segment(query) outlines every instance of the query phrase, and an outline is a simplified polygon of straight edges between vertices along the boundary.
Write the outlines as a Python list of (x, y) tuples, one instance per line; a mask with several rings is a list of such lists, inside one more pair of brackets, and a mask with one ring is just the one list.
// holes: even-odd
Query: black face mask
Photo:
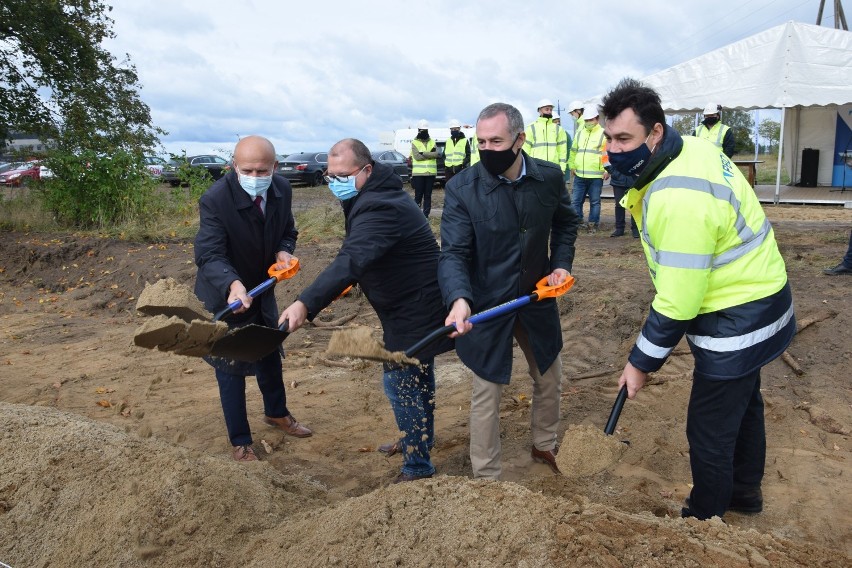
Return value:
[(502, 174), (512, 166), (518, 155), (520, 148), (516, 153), (512, 148), (519, 137), (518, 133), (510, 146), (510, 147), (504, 150), (489, 150), (479, 149), (480, 160), (484, 168), (495, 177)]
[(541, 116), (547, 119), (551, 119), (552, 117), (552, 113), (542, 113)]
[(719, 117), (706, 117), (703, 122), (704, 125), (708, 128), (710, 128), (719, 122)]
[(460, 130), (451, 129), (451, 137), (455, 142), (463, 136)]
[(427, 140), (429, 139), (429, 135), (428, 130), (419, 130), (416, 138), (420, 140)]

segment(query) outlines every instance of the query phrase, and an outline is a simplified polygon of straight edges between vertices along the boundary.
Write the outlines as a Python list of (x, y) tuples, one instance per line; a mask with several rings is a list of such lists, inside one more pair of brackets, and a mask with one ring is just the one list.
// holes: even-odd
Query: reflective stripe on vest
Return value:
[(454, 142), (452, 138), (446, 140), (444, 157), (445, 155), (445, 166), (459, 166), (464, 163), (466, 138), (459, 138), (458, 142)]
[[(437, 160), (433, 158), (428, 158), (424, 160), (416, 160), (412, 154), (412, 176), (419, 175), (437, 175)], [(412, 145), (421, 153), (434, 151), (435, 147), (435, 142), (430, 139), (425, 144), (420, 140), (413, 140)]]
[(794, 309), (792, 303), (787, 311), (776, 321), (764, 327), (743, 335), (728, 337), (718, 337), (691, 335), (687, 333), (687, 338), (698, 347), (709, 351), (720, 352), (730, 352), (737, 351), (751, 347), (772, 337), (784, 328), (790, 321), (794, 314)]
[[(684, 176), (670, 176), (654, 181), (644, 196), (642, 231), (649, 254), (656, 264), (669, 267), (689, 269), (707, 269), (716, 270), (742, 257), (763, 244), (772, 229), (767, 218), (755, 234), (748, 226), (740, 211), (740, 202), (730, 187), (703, 179)], [(687, 189), (707, 193), (720, 200), (728, 202), (738, 216), (734, 225), (742, 244), (728, 250), (716, 256), (664, 251), (657, 251), (651, 244), (647, 228), (647, 220), (648, 200), (653, 193), (670, 188)]]
[[(720, 148), (722, 147), (725, 134), (730, 128), (720, 122), (714, 125), (713, 129), (708, 129), (701, 123), (696, 130), (695, 137), (705, 139), (711, 142)], [(718, 128), (715, 141), (713, 139), (712, 130)]]
[(668, 357), (671, 352), (673, 351), (674, 347), (669, 348), (658, 346), (647, 339), (641, 332), (636, 342), (636, 347), (638, 348), (649, 357), (660, 359), (664, 359)]

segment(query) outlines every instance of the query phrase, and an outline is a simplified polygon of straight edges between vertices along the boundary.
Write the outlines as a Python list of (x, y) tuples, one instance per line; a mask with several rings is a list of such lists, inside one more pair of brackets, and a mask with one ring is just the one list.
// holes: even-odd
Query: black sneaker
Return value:
[(638, 229), (635, 229), (635, 228), (631, 230), (632, 236), (634, 238), (639, 238), (639, 233)]
[(759, 487), (752, 489), (733, 493), (728, 509), (730, 511), (747, 514), (754, 514), (762, 512), (763, 508), (762, 489)]
[(622, 228), (621, 230), (617, 229), (611, 233), (610, 236), (611, 237), (620, 237), (624, 235), (624, 231)]

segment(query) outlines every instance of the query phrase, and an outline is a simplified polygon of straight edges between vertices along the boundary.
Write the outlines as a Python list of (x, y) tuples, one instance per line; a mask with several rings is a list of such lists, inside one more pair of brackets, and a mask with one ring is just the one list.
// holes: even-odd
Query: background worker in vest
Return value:
[(449, 122), (450, 134), (450, 138), (446, 141), (444, 153), (445, 165), (445, 185), (457, 173), (469, 165), (470, 161), (470, 148), (467, 140), (465, 136), (461, 131), (461, 123), (454, 119)]
[[(571, 182), (570, 181), (571, 174), (569, 169), (567, 167), (567, 162), (563, 172), (563, 180), (566, 185)], [(560, 115), (554, 111), (552, 119), (554, 123), (561, 127), (562, 127)], [(571, 136), (563, 126), (563, 128), (566, 134), (566, 138), (567, 142), (566, 146), (570, 149), (572, 146), (573, 141)]]
[(733, 511), (758, 514), (763, 506), (761, 487), (765, 467), (766, 437), (760, 374), (762, 367), (783, 353), (797, 331), (787, 271), (772, 229), (750, 184), (735, 165), (714, 147), (687, 136), (683, 137), (667, 125), (659, 94), (637, 80), (626, 78), (604, 97), (601, 111), (606, 119), (609, 164), (626, 175), (639, 176), (622, 202), (640, 225), (641, 239), (655, 292), (648, 315), (619, 380), (631, 399), (644, 386), (648, 373), (659, 370), (685, 334), (695, 361), (686, 424), (693, 488), (680, 515), (704, 520)]
[[(579, 129), (582, 128), (583, 122), (582, 116), (584, 110), (582, 101), (576, 100), (570, 103), (568, 107), (569, 115), (573, 117), (574, 125), (574, 138), (579, 133)], [(562, 127), (565, 128), (567, 124)]]
[(428, 130), (429, 125), (427, 120), (420, 120), (418, 124), (418, 134), (412, 142), (411, 151), (412, 166), (411, 183), (414, 190), (414, 198), (417, 205), (422, 208), (424, 215), (428, 218), (431, 207), (431, 196), (437, 173), (437, 159), (439, 155), (435, 142), (430, 136)]
[(479, 162), (479, 158), (478, 140), (475, 134), (468, 139), (469, 166), (472, 166)]
[(721, 105), (713, 103), (708, 103), (704, 109), (704, 120), (693, 133), (694, 136), (708, 140), (721, 149), (728, 158), (733, 158), (735, 151), (735, 140), (733, 130), (728, 126), (720, 122)]
[(568, 165), (574, 176), (572, 192), (572, 204), (582, 223), (583, 217), (583, 206), (587, 195), (590, 205), (587, 228), (590, 233), (596, 233), (599, 226), (603, 181), (609, 178), (609, 174), (605, 171), (602, 159), (606, 148), (606, 141), (603, 128), (599, 125), (597, 103), (588, 105), (584, 110), (583, 126), (575, 136), (570, 155)]
[(541, 99), (538, 104), (539, 118), (526, 127), (526, 141), (523, 149), (532, 157), (552, 162), (560, 167), (564, 173), (567, 168), (567, 164), (569, 147), (565, 130), (552, 121), (554, 104), (548, 99)]

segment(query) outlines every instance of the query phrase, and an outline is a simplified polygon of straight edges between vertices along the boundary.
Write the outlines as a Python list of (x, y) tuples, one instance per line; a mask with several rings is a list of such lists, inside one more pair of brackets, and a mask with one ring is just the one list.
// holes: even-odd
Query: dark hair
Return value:
[(631, 108), (637, 116), (638, 121), (644, 126), (646, 133), (650, 133), (656, 123), (665, 125), (666, 121), (659, 94), (651, 88), (636, 80), (628, 77), (623, 79), (610, 91), (603, 97), (600, 109), (602, 115), (608, 120), (612, 120), (627, 108)]
[(477, 123), (481, 120), (491, 118), (500, 114), (504, 114), (507, 118), (508, 126), (510, 135), (518, 135), (525, 130), (522, 116), (518, 109), (511, 105), (504, 103), (493, 103), (482, 110), (477, 119)]
[(347, 138), (336, 143), (329, 152), (330, 156), (338, 157), (343, 155), (344, 149), (348, 148), (352, 150), (354, 161), (354, 165), (360, 167), (367, 165), (372, 163), (372, 157), (370, 151), (364, 143), (357, 139), (351, 138)]

